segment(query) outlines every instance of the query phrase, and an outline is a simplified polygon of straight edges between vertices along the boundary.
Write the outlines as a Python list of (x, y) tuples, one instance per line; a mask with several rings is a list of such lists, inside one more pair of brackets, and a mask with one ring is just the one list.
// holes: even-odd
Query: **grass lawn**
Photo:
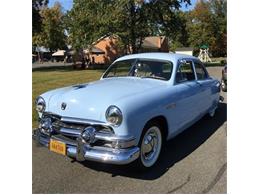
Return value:
[(74, 70), (70, 67), (61, 67), (63, 68), (58, 67), (60, 68), (41, 68), (33, 70), (32, 75), (32, 127), (35, 128), (38, 126), (38, 115), (35, 109), (35, 99), (41, 94), (49, 90), (67, 86), (82, 83), (88, 82), (96, 80), (100, 80), (99, 79), (104, 71), (105, 70)]

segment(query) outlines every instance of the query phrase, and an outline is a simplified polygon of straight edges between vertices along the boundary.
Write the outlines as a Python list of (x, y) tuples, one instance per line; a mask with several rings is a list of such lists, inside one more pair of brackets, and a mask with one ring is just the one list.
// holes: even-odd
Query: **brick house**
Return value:
[(90, 59), (92, 63), (97, 64), (108, 64), (112, 62), (124, 53), (122, 51), (119, 47), (118, 44), (119, 37), (115, 35), (110, 35), (112, 36), (108, 36), (102, 37), (95, 42), (94, 41), (93, 45), (96, 50), (98, 49), (101, 51), (100, 53), (90, 52)]
[[(125, 53), (119, 46), (119, 37), (115, 35), (109, 35), (111, 36), (106, 36), (102, 37), (95, 42), (93, 43), (93, 47), (98, 50), (100, 50), (100, 53), (90, 52), (89, 55), (91, 62), (95, 64), (108, 64), (112, 62), (116, 59), (121, 56)], [(149, 36), (151, 37), (146, 37), (143, 42), (140, 51), (140, 53), (147, 52), (169, 52), (168, 39), (164, 36)]]
[(141, 48), (141, 53), (144, 52), (169, 52), (169, 48), (168, 41), (167, 37), (163, 36), (148, 36), (150, 37), (146, 37), (143, 42)]

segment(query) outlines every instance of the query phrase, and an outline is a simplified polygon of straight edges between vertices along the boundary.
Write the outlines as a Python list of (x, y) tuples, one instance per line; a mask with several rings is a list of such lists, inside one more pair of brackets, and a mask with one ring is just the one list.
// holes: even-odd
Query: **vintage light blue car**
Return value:
[(52, 151), (75, 158), (80, 161), (89, 160), (113, 164), (127, 164), (134, 161), (142, 168), (147, 168), (152, 166), (157, 162), (163, 143), (172, 138), (193, 124), (205, 115), (213, 116), (220, 100), (220, 82), (210, 77), (204, 66), (196, 57), (185, 55), (166, 53), (144, 53), (124, 56), (118, 59), (106, 70), (100, 80), (58, 89), (47, 92), (39, 96), (36, 101), (36, 107), (39, 114), (39, 127), (34, 133), (36, 140)]

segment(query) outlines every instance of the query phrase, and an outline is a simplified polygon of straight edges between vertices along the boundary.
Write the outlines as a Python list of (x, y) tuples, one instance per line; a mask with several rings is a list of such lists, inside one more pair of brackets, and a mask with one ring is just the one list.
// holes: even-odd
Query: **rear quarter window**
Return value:
[(185, 61), (187, 60), (183, 61), (183, 60), (179, 62), (178, 70), (177, 71), (175, 77), (175, 83), (181, 83), (189, 81), (195, 80), (195, 76), (193, 68), (192, 61)]
[(194, 65), (198, 81), (199, 80), (203, 80), (208, 78), (208, 75), (206, 70), (202, 64), (196, 61), (195, 60)]

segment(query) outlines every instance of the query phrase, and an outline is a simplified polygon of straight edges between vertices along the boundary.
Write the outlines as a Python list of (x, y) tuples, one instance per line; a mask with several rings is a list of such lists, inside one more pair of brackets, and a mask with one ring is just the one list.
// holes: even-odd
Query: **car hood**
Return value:
[[(133, 98), (137, 95), (144, 93), (148, 90), (159, 87), (166, 84), (168, 82), (153, 79), (135, 78), (129, 77), (131, 78), (109, 78), (89, 83), (77, 85), (69, 87), (58, 89), (42, 95), (46, 101), (47, 105), (46, 111), (65, 116), (81, 118), (99, 120), (104, 120), (104, 114), (109, 105), (117, 105), (117, 102), (125, 98)], [(66, 104), (66, 108), (62, 111), (61, 107), (62, 102)]]

